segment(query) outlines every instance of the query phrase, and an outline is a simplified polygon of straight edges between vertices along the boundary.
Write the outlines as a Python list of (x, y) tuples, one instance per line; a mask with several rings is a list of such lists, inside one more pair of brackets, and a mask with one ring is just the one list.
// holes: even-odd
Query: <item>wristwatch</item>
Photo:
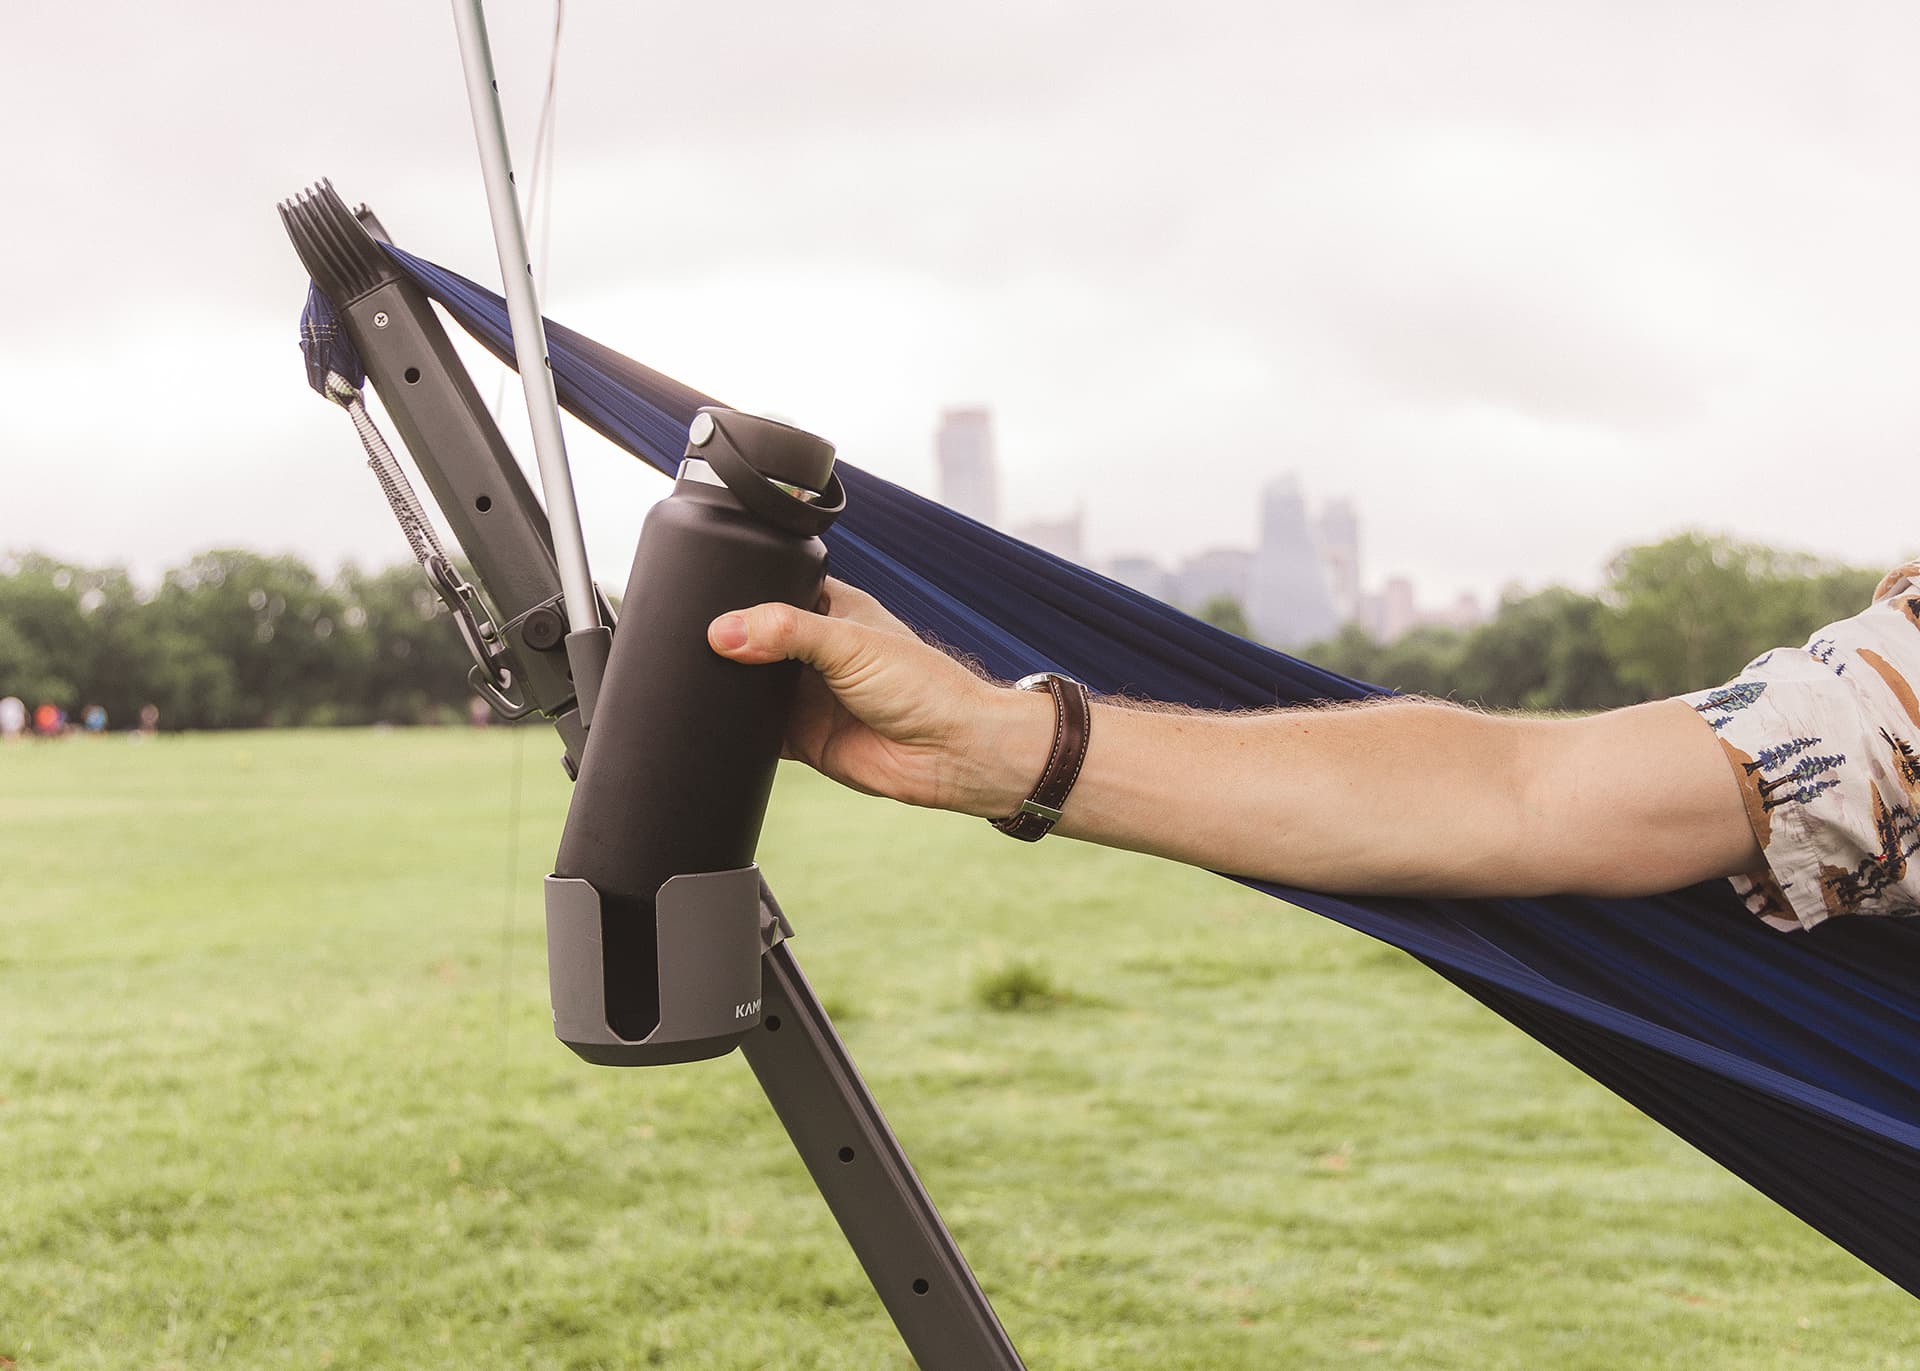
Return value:
[(1089, 745), (1091, 716), (1088, 690), (1084, 684), (1059, 672), (1045, 671), (1026, 676), (1015, 684), (1016, 690), (1049, 690), (1055, 706), (1055, 725), (1048, 760), (1035, 787), (1014, 813), (992, 822), (994, 829), (1020, 840), (1034, 843), (1048, 834), (1060, 819), (1062, 809), (1080, 773)]

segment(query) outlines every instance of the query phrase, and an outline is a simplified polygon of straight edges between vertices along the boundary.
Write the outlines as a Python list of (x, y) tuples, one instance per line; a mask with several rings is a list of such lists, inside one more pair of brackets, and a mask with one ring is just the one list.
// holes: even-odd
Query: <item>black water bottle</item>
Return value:
[(696, 412), (676, 486), (645, 520), (547, 896), (550, 974), (556, 1033), (586, 1059), (611, 1065), (698, 1060), (728, 1051), (760, 1020), (760, 960), (764, 949), (754, 855), (798, 678), (799, 663), (749, 667), (720, 658), (707, 643), (709, 622), (727, 611), (773, 600), (813, 609), (825, 574), (824, 534), (845, 505), (830, 443), (788, 425), (731, 410), (710, 407)]

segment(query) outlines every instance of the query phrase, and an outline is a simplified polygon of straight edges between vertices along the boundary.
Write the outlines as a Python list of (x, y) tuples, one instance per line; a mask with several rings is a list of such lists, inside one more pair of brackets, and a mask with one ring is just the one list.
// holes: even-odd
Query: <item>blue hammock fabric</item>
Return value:
[(300, 344), (305, 362), (309, 385), (324, 397), (328, 396), (329, 374), (337, 375), (355, 389), (363, 387), (366, 379), (363, 360), (341, 322), (332, 300), (311, 283), (300, 321)]
[[(1645, 899), (1434, 900), (1346, 898), (1249, 881), (1253, 887), (1402, 948), (1908, 1290), (1920, 1295), (1920, 921), (1834, 919), (1807, 933), (1779, 934), (1746, 913), (1723, 881)], [(1384, 693), (1242, 639), (844, 463), (849, 510), (829, 536), (832, 573), (877, 596), (904, 620), (1009, 678), (1047, 667), (1076, 675), (1095, 689), (1220, 710), (1359, 698)], [(693, 410), (713, 400), (550, 321), (549, 347), (561, 403), (582, 422), (666, 473), (676, 469)], [(390, 248), (395, 261), (484, 346), (511, 366), (514, 352), (501, 297), (427, 261)]]

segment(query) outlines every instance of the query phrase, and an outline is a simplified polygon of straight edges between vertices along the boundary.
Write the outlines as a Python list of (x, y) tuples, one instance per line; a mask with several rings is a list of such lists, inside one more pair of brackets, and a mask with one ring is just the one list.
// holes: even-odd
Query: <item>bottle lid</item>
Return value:
[(779, 421), (740, 411), (706, 406), (697, 411), (690, 426), (686, 457), (704, 459), (717, 432), (765, 478), (819, 494), (827, 489), (836, 456), (834, 446), (818, 436)]
[(801, 537), (822, 536), (845, 509), (845, 492), (834, 470), (834, 447), (821, 438), (777, 421), (719, 407), (702, 407), (692, 418), (683, 468), (697, 463), (706, 465), (749, 512), (770, 525)]

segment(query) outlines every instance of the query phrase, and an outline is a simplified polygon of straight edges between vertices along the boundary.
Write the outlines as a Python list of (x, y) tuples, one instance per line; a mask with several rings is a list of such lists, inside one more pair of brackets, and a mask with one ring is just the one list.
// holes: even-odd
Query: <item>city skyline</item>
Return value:
[(1110, 576), (1135, 589), (1198, 614), (1219, 599), (1231, 600), (1245, 615), (1256, 637), (1277, 647), (1298, 647), (1324, 640), (1348, 624), (1357, 624), (1377, 641), (1391, 643), (1415, 627), (1438, 625), (1471, 629), (1486, 617), (1480, 597), (1470, 591), (1458, 592), (1442, 609), (1423, 604), (1413, 579), (1402, 571), (1389, 573), (1370, 591), (1362, 550), (1360, 509), (1350, 496), (1329, 497), (1313, 513), (1297, 473), (1282, 470), (1269, 476), (1262, 488), (1257, 536), (1251, 547), (1217, 545), (1183, 557), (1147, 547), (1105, 558), (1087, 556), (1086, 505), (1079, 501), (1070, 515), (1010, 524), (1001, 518), (1002, 495), (1008, 488), (998, 460), (991, 409), (981, 404), (944, 407), (934, 434), (934, 497), (949, 507), (1050, 552)]

